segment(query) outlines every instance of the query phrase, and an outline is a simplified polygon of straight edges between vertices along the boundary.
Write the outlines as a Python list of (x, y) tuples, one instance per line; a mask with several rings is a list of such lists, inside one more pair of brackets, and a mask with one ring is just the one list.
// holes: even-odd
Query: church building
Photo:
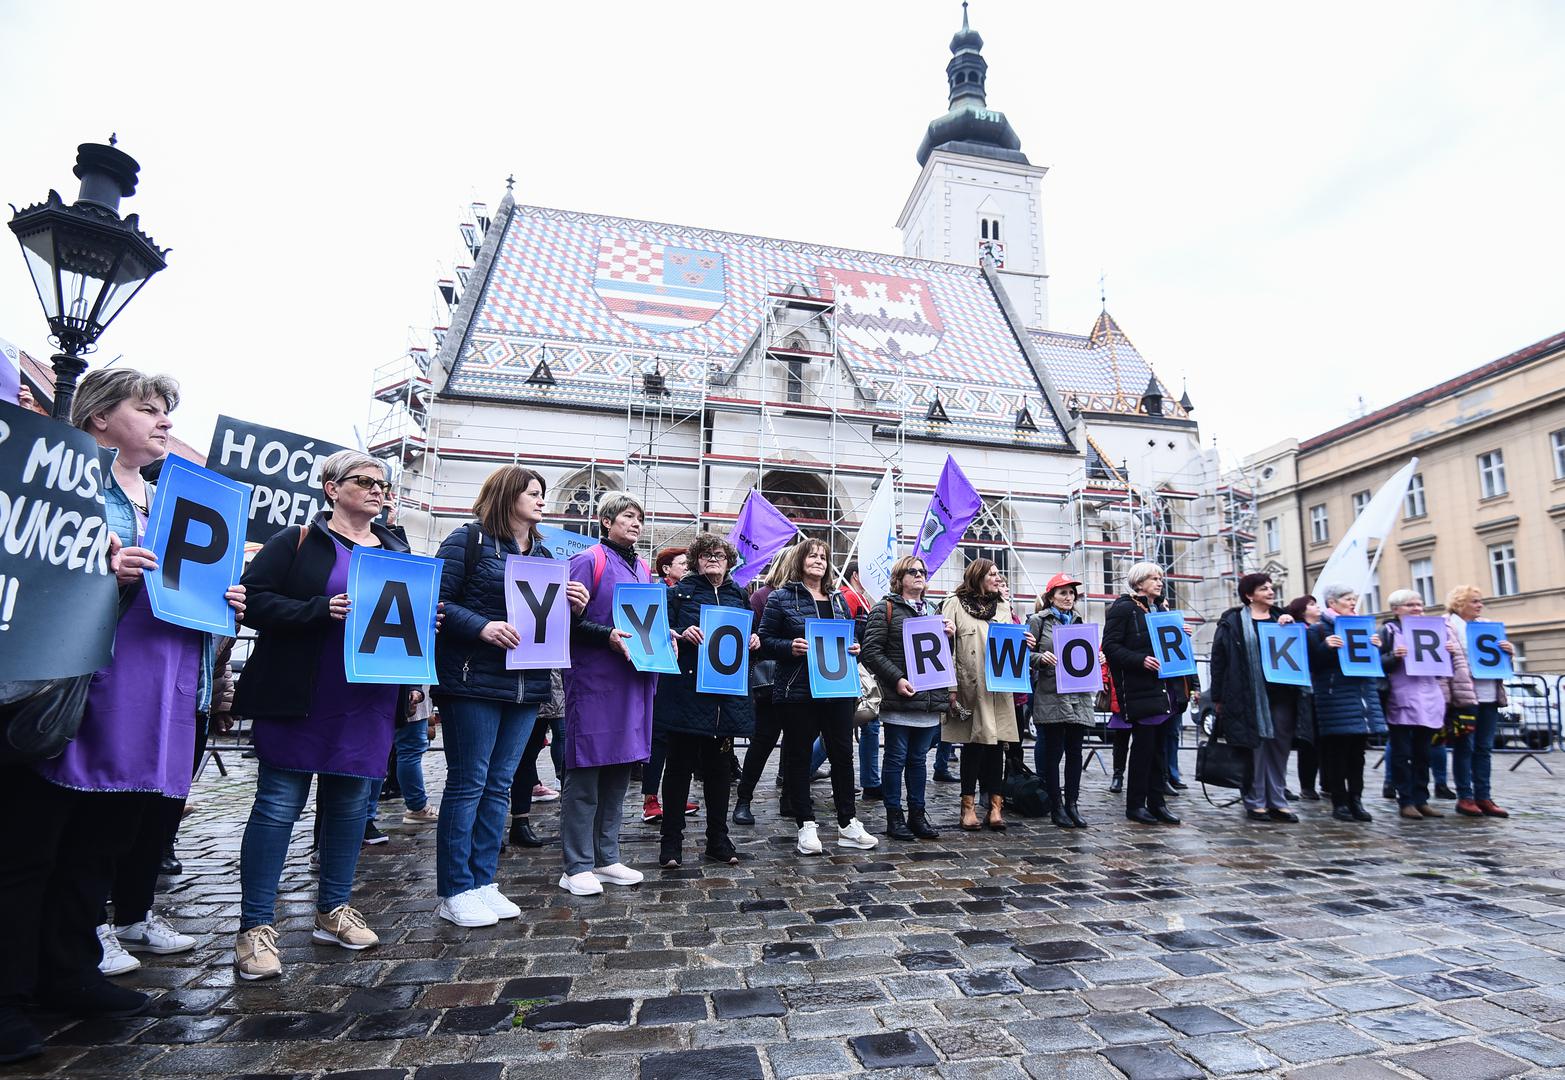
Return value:
[[(946, 456), (952, 454), (984, 498), (984, 509), (963, 540), (962, 555), (992, 557), (1027, 601), (1060, 569), (1082, 577), (1099, 600), (1121, 592), (1123, 569), (1140, 557), (1162, 562), (1179, 603), (1210, 619), (1224, 607), (1251, 539), (1233, 490), (1220, 491), (1215, 453), (1203, 449), (1188, 395), (1175, 396), (1105, 309), (1084, 335), (1050, 329), (1041, 188), (1047, 169), (1031, 162), (1008, 118), (987, 104), (983, 39), (969, 27), (965, 9), (946, 69), (949, 110), (931, 122), (915, 154), (920, 171), (900, 215), (901, 255), (520, 204), (508, 188), (493, 214), (479, 204), (463, 230), (472, 262), (440, 286), (451, 315), (428, 349), (415, 349), (404, 370), (379, 377), (372, 449), (400, 468), (401, 516), (416, 550), (430, 551), (464, 519), (482, 480), (500, 463), (520, 462), (548, 478), (547, 523), (590, 534), (594, 501), (606, 489), (632, 490), (649, 511), (643, 541), (651, 549), (686, 541), (700, 529), (727, 532), (751, 489), (759, 489), (805, 533), (828, 540), (839, 570), (879, 483), (894, 483), (901, 539), (910, 544)], [(954, 588), (963, 560), (953, 556), (933, 581), (936, 592)]]

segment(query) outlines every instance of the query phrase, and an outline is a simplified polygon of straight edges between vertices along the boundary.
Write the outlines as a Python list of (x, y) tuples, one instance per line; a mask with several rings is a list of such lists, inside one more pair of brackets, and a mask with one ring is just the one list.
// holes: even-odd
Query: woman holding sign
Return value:
[[(1058, 685), (1059, 658), (1053, 651), (1053, 630), (1080, 624), (1083, 616), (1075, 609), (1082, 583), (1062, 573), (1051, 577), (1027, 628), (1042, 645), (1034, 657), (1034, 678), (1031, 711), (1036, 730), (1035, 765), (1049, 795), (1053, 825), (1063, 828), (1085, 828), (1089, 826), (1077, 809), (1080, 779), (1083, 766), (1083, 737), (1097, 722), (1094, 708), (1095, 692), (1059, 693)], [(1079, 647), (1063, 651), (1085, 653), (1083, 659), (1089, 670), (1098, 669), (1098, 651)], [(1062, 761), (1065, 775), (1062, 792), (1060, 775)]]
[[(1319, 755), (1320, 779), (1323, 791), (1332, 798), (1334, 818), (1341, 821), (1372, 822), (1373, 817), (1362, 805), (1365, 752), (1368, 736), (1386, 731), (1378, 686), (1379, 676), (1378, 650), (1382, 639), (1373, 632), (1373, 619), (1365, 617), (1363, 626), (1354, 626), (1358, 597), (1352, 587), (1328, 584), (1322, 591), (1321, 619), (1307, 631)], [(1348, 660), (1361, 657), (1370, 670), (1350, 674), (1344, 670)]]
[[(933, 689), (915, 690), (910, 680), (912, 669), (905, 642), (909, 619), (936, 617), (924, 597), (929, 575), (923, 558), (905, 555), (893, 564), (890, 577), (892, 592), (869, 609), (860, 661), (880, 682), (882, 707), (879, 718), (884, 730), (883, 791), (888, 837), (898, 840), (935, 839), (940, 835), (929, 822), (926, 811), (927, 766), (929, 753), (940, 736), (940, 716), (947, 707), (949, 694), (937, 681)], [(955, 634), (955, 625), (947, 619), (933, 629), (948, 638)], [(920, 662), (935, 660), (921, 651), (916, 637), (913, 648)], [(908, 808), (904, 818), (901, 794), (906, 781)], [(939, 644), (939, 639), (925, 640), (931, 646)]]
[[(1432, 737), (1445, 726), (1448, 707), (1455, 705), (1471, 709), (1477, 703), (1464, 652), (1457, 646), (1454, 633), (1442, 619), (1425, 619), (1422, 597), (1411, 589), (1394, 591), (1386, 600), (1393, 614), (1382, 630), (1382, 658), (1390, 688), (1386, 719), (1391, 734), (1387, 752), (1388, 775), (1392, 777), (1402, 817), (1411, 820), (1445, 815), (1429, 805), (1429, 751)], [(1410, 649), (1437, 658), (1442, 644), (1446, 655), (1443, 662), (1446, 674), (1425, 674), (1419, 656), (1410, 656)], [(1420, 645), (1430, 637), (1434, 644), (1426, 649)]]
[[(941, 614), (953, 624), (955, 632), (953, 650), (958, 685), (948, 693), (949, 710), (942, 724), (942, 740), (963, 744), (960, 762), (961, 800), (961, 828), (972, 831), (985, 826), (999, 832), (1006, 828), (1003, 816), (1004, 743), (1020, 741), (1013, 693), (987, 690), (986, 671), (990, 625), (1012, 623), (1010, 604), (1002, 597), (1003, 576), (992, 560), (976, 559), (965, 568), (960, 586), (943, 602)], [(975, 800), (981, 794), (988, 808), (982, 824), (976, 814)], [(1029, 632), (1024, 639), (1029, 649), (1036, 647), (1035, 640)]]
[[(812, 649), (807, 626), (813, 620), (846, 620), (853, 625), (842, 593), (831, 591), (826, 579), (830, 563), (826, 543), (814, 539), (799, 543), (787, 553), (786, 583), (767, 597), (760, 628), (762, 654), (777, 661), (772, 690), (773, 704), (782, 722), (785, 789), (798, 825), (796, 848), (803, 855), (822, 853), (810, 790), (810, 758), (815, 738), (823, 738), (831, 765), (831, 781), (839, 828), (838, 847), (870, 850), (879, 842), (856, 818), (853, 763), (854, 721), (858, 697), (813, 697), (808, 659)], [(861, 649), (856, 641), (845, 648), (848, 655), (856, 657)], [(815, 643), (817, 653), (825, 647)]]
[[(436, 877), (440, 917), (459, 926), (485, 926), (520, 915), (520, 909), (502, 894), (495, 879), (513, 779), (541, 706), (551, 700), (551, 680), (548, 668), (511, 669), (507, 654), (521, 644), (521, 634), (508, 618), (507, 593), (518, 588), (509, 581), (508, 560), (515, 556), (553, 560), (538, 531), (545, 505), (546, 486), (541, 474), (520, 466), (507, 464), (485, 479), (472, 508), (476, 520), (454, 529), (437, 551), (443, 563), (440, 585), (446, 623), (435, 645), (439, 685), (435, 692), (442, 713), (447, 774), (437, 826)], [(577, 613), (586, 605), (587, 589), (578, 583), (568, 584), (561, 595), (553, 581), (530, 596), (547, 604), (567, 603)], [(547, 626), (550, 614), (529, 608), (540, 626)]]
[[(733, 545), (712, 533), (700, 533), (687, 548), (692, 571), (670, 590), (670, 625), (679, 635), (679, 673), (659, 679), (654, 711), (654, 731), (667, 739), (662, 788), (664, 807), (679, 807), (688, 799), (692, 773), (700, 768), (707, 808), (705, 860), (735, 865), (743, 858), (729, 838), (727, 820), (733, 737), (749, 735), (754, 725), (744, 656), (760, 647), (747, 597), (730, 576), (739, 554)], [(685, 815), (668, 812), (662, 816), (659, 865), (667, 869), (680, 866)], [(732, 686), (705, 691), (697, 668), (733, 676)], [(712, 608), (740, 611), (737, 621), (704, 614)]]
[[(1475, 673), (1472, 679), (1477, 699), (1475, 729), (1452, 742), (1451, 753), (1458, 797), (1457, 812), (1466, 816), (1487, 816), (1505, 818), (1509, 816), (1491, 797), (1491, 759), (1501, 709), (1508, 704), (1503, 678), (1480, 677)], [(1459, 649), (1466, 653), (1469, 639), (1469, 623), (1480, 618), (1484, 608), (1483, 593), (1473, 585), (1456, 586), (1448, 595), (1446, 620), (1451, 627)], [(1514, 657), (1514, 646), (1506, 639), (1490, 643), (1507, 657)], [(1482, 662), (1483, 644), (1481, 640), (1468, 660), (1470, 669)], [(1502, 630), (1500, 624), (1487, 624)]]
[(1165, 680), (1160, 673), (1161, 662), (1154, 651), (1147, 615), (1168, 608), (1162, 597), (1164, 582), (1163, 571), (1156, 563), (1140, 562), (1131, 567), (1126, 578), (1129, 592), (1116, 599), (1106, 614), (1103, 643), (1125, 721), (1131, 725), (1126, 791), (1126, 819), (1142, 824), (1179, 824), (1179, 818), (1167, 810), (1164, 780), (1166, 769), (1163, 726), (1177, 705), (1181, 709), (1188, 692), (1183, 676)]
[(345, 449), (326, 459), (321, 474), (328, 509), (303, 529), (285, 528), (270, 539), (255, 556), (243, 578), (250, 595), (250, 622), (259, 635), (238, 683), (234, 712), (253, 720), (258, 770), (256, 792), (241, 846), (241, 924), (235, 947), (235, 968), (242, 979), (263, 979), (282, 974), (273, 910), (292, 832), (308, 799), (312, 779), (318, 776), (316, 806), (320, 837), (320, 862), (314, 939), (359, 951), (379, 941), (349, 900), (366, 826), (371, 785), (384, 778), (398, 716), (405, 714), (407, 687), (348, 682), (344, 659), (344, 630), (349, 611), (348, 570), (354, 548), (406, 552), (406, 542), (376, 521), (389, 490), (382, 461)]
[[(1245, 574), (1237, 584), (1241, 605), (1228, 610), (1219, 618), (1211, 654), (1210, 694), (1223, 740), (1251, 752), (1250, 780), (1242, 795), (1248, 820), (1296, 823), (1299, 819), (1287, 802), (1285, 780), (1287, 762), (1296, 736), (1309, 744), (1314, 736), (1309, 697), (1296, 686), (1267, 679), (1265, 625), (1291, 625), (1294, 619), (1274, 603), (1276, 590), (1268, 573)], [(1297, 666), (1306, 663), (1302, 651), (1295, 646)]]

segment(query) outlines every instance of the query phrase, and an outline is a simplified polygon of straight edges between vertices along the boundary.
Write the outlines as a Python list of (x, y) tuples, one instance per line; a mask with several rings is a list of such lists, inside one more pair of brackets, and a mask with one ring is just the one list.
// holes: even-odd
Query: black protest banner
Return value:
[(14, 405), (0, 403), (0, 682), (68, 677), (93, 672), (110, 662), (115, 631), (118, 589), (108, 565), (109, 533), (103, 492), (114, 457), (84, 432)]
[(321, 484), (321, 467), (329, 456), (346, 448), (337, 444), (225, 416), (219, 416), (207, 457), (207, 467), (218, 474), (253, 486), (245, 540), (250, 543), (263, 543), (284, 527), (308, 525), (326, 506)]

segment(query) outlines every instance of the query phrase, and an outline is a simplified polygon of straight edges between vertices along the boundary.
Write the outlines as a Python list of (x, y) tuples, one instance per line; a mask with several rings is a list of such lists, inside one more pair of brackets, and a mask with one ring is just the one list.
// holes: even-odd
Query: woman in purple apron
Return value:
[[(161, 800), (186, 796), (190, 784), (197, 712), (210, 694), (211, 637), (154, 619), (140, 576), (157, 562), (140, 543), (153, 490), (139, 472), (168, 453), (169, 412), (178, 404), (178, 384), (166, 377), (116, 370), (92, 373), (81, 383), (72, 412), (73, 423), (119, 454), (105, 483), (105, 518), (117, 539), (110, 565), (121, 586), (121, 613), (112, 663), (95, 674), (79, 732), (61, 755), (45, 762), (0, 768), (0, 813), (10, 825), (0, 833), (0, 1063), (40, 1053), (42, 1041), (18, 1008), (29, 996), (52, 1010), (80, 1015), (123, 1016), (141, 1012), (151, 1000), (143, 993), (110, 985), (98, 968), (105, 948), (119, 949), (119, 938), (95, 931), (112, 884), (117, 888), (117, 919), (128, 930), (148, 927), (158, 854), (115, 884), (115, 866), (135, 844), (145, 822), (161, 837)], [(242, 615), (245, 591), (237, 586), (228, 591), (229, 604)]]
[(318, 776), (316, 811), (321, 824), (319, 883), (313, 939), (359, 951), (379, 941), (349, 902), (373, 783), (384, 778), (397, 717), (405, 707), (406, 687), (348, 683), (344, 667), (344, 629), (348, 612), (347, 579), (352, 550), (360, 545), (405, 553), (409, 548), (401, 538), (375, 521), (390, 490), (381, 461), (347, 449), (328, 457), (320, 473), (330, 509), (305, 528), (286, 528), (266, 542), (243, 577), (251, 599), (250, 622), (259, 634), (236, 691), (235, 713), (252, 719), (258, 768), (256, 796), (244, 834), (241, 851), (241, 924), (235, 948), (236, 971), (244, 979), (270, 978), (282, 972), (273, 923), (276, 896), (292, 831), (307, 801), (312, 776)]
[(564, 871), (558, 885), (576, 895), (600, 895), (604, 884), (633, 885), (643, 880), (643, 873), (620, 863), (619, 835), (632, 763), (648, 760), (657, 675), (639, 673), (631, 664), (623, 642), (625, 634), (613, 628), (613, 592), (617, 583), (651, 583), (650, 566), (634, 552), (645, 517), (640, 503), (627, 493), (610, 492), (601, 499), (598, 512), (602, 543), (570, 559), (570, 579), (586, 586), (591, 597), (572, 631), (572, 667), (565, 672), (565, 775), (560, 805)]

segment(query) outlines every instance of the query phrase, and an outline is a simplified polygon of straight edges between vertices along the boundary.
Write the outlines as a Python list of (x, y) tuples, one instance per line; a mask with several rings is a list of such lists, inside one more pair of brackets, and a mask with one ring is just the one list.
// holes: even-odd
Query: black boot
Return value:
[(733, 823), (741, 825), (755, 825), (755, 819), (749, 799), (737, 801), (732, 816)]
[(910, 841), (917, 839), (916, 835), (909, 829), (904, 816), (904, 811), (900, 808), (887, 806), (885, 810), (886, 824), (886, 835), (893, 840)]
[(1074, 824), (1062, 800), (1054, 799), (1051, 806), (1050, 816), (1053, 824), (1060, 828), (1075, 828)]
[(1346, 799), (1333, 795), (1333, 807), (1332, 814), (1335, 820), (1350, 822), (1355, 820), (1350, 803)]
[(908, 812), (908, 827), (917, 839), (939, 839), (940, 833), (929, 823), (924, 807), (913, 807)]
[(1073, 802), (1067, 805), (1067, 813), (1071, 820), (1074, 827), (1080, 829), (1089, 828), (1088, 824), (1079, 812), (1076, 803)]
[(537, 835), (531, 826), (529, 817), (513, 817), (508, 838), (509, 844), (516, 847), (537, 848), (545, 846), (545, 841)]
[(0, 1007), (0, 1064), (7, 1064), (39, 1056), (44, 1052), (44, 1038), (19, 1009), (8, 1007)]
[(169, 843), (164, 849), (161, 856), (158, 871), (159, 875), (172, 876), (181, 874), (183, 869), (181, 861), (176, 856), (173, 843)]
[(1373, 821), (1373, 816), (1368, 812), (1364, 808), (1361, 801), (1357, 800), (1353, 800), (1350, 805), (1351, 813), (1354, 820), (1361, 822), (1369, 822)]
[(1110, 788), (1110, 793), (1118, 794), (1123, 791), (1123, 773), (1115, 772), (1112, 777)]

